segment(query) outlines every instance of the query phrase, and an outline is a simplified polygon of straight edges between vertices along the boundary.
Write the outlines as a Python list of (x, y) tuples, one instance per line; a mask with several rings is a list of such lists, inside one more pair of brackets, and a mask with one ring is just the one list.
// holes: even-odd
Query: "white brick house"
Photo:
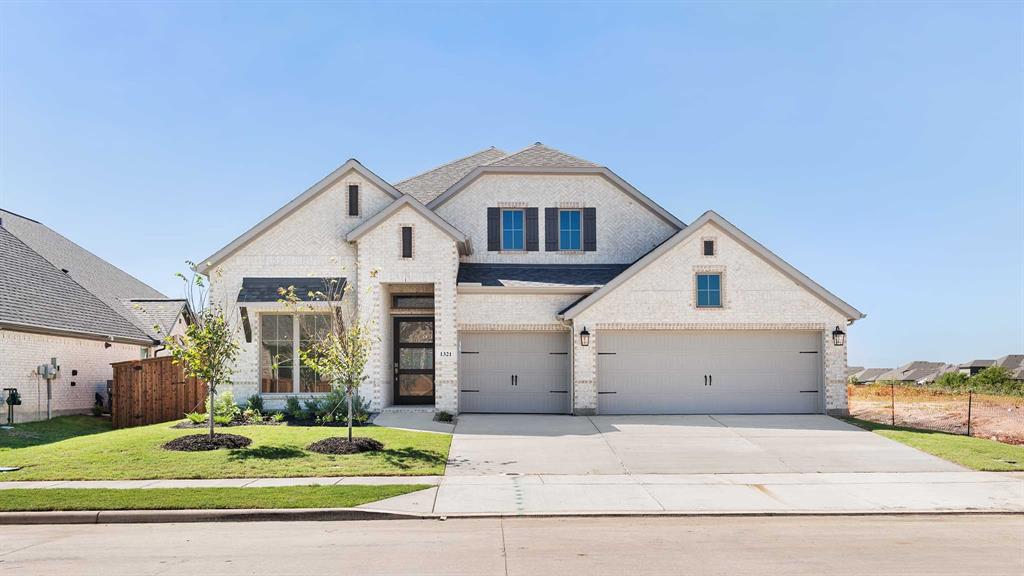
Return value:
[[(14, 411), (16, 423), (46, 419), (48, 397), (51, 416), (88, 412), (95, 403), (96, 393), (107, 399), (107, 381), (113, 378), (111, 363), (160, 355), (164, 338), (181, 334), (190, 316), (185, 300), (169, 298), (37, 221), (0, 209), (0, 389), (16, 389), (23, 401)], [(49, 383), (37, 373), (39, 365), (51, 363), (54, 358), (61, 370)], [(2, 404), (8, 393), (0, 395), (0, 421), (6, 421), (7, 406)]]
[(845, 326), (864, 316), (711, 211), (687, 226), (606, 168), (538, 144), (511, 155), (491, 148), (391, 185), (353, 159), (203, 262), (197, 269), (211, 277), (213, 299), (249, 322), (234, 382), (236, 398), (259, 392), (272, 407), (289, 396), (322, 393), (330, 388), (297, 360), (304, 330), (316, 320), (288, 312), (277, 300), (275, 288), (298, 284), (297, 292), (322, 285), (322, 278), (339, 278), (350, 286), (341, 306), (345, 315), (370, 325), (375, 338), (363, 393), (375, 411), (414, 404), (448, 412), (659, 413), (845, 412)]

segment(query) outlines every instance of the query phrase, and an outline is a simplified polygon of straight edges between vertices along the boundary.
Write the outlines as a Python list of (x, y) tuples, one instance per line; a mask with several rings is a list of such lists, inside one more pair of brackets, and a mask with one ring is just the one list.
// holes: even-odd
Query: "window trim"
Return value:
[[(258, 313), (259, 336), (257, 342), (259, 359), (257, 368), (258, 372), (258, 393), (262, 396), (276, 396), (311, 395), (326, 394), (330, 391), (320, 392), (301, 392), (302, 383), (301, 378), (302, 362), (299, 353), (301, 346), (301, 316), (330, 316), (330, 311), (308, 311), (296, 312), (281, 310), (268, 310)], [(292, 360), (293, 382), (291, 391), (281, 392), (263, 392), (263, 371), (264, 367), (262, 350), (263, 342), (263, 320), (264, 316), (292, 316)]]
[[(361, 186), (355, 182), (350, 182), (346, 184), (346, 199), (347, 215), (350, 217), (357, 217), (361, 216)], [(352, 188), (355, 188), (356, 197), (355, 208), (355, 213), (353, 213), (352, 198)]]
[[(704, 257), (712, 257), (717, 256), (717, 238), (713, 237), (701, 237), (700, 247), (701, 255)], [(706, 242), (711, 242), (712, 253), (707, 255), (706, 251)]]
[[(557, 229), (558, 251), (563, 252), (579, 252), (583, 251), (583, 208), (558, 208), (558, 224)], [(578, 238), (578, 248), (571, 248), (563, 247), (562, 242), (562, 213), (574, 212), (578, 214), (578, 227), (575, 231)]]
[[(526, 208), (510, 208), (500, 208), (499, 226), (500, 240), (500, 252), (526, 252)], [(518, 212), (521, 214), (521, 227), (519, 231), (522, 237), (521, 245), (518, 249), (505, 246), (505, 213)], [(512, 229), (513, 234), (516, 231)]]
[[(725, 276), (724, 271), (716, 270), (696, 270), (693, 275), (693, 280), (694, 308), (701, 310), (716, 310), (725, 308)], [(718, 305), (700, 305), (700, 299), (699, 276), (717, 276), (719, 280), (718, 293)], [(711, 293), (710, 288), (706, 292)]]

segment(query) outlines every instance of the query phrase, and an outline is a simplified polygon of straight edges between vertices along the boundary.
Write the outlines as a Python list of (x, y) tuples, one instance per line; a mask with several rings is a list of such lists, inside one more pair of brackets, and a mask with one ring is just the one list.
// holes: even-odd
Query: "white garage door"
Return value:
[(699, 414), (812, 413), (821, 412), (820, 337), (817, 332), (723, 331), (602, 331), (596, 337), (598, 349), (598, 394), (600, 414)]
[(459, 403), (461, 412), (520, 413), (568, 413), (570, 409), (570, 389), (569, 334), (564, 332), (460, 332), (459, 385)]

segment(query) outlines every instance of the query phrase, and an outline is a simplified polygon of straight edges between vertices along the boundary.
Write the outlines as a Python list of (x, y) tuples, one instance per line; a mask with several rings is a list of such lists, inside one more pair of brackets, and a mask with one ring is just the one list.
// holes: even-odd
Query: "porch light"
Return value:
[(835, 330), (832, 332), (833, 342), (836, 347), (841, 347), (845, 345), (846, 333), (839, 327), (841, 326), (836, 326)]
[(585, 347), (589, 346), (590, 342), (590, 334), (588, 330), (584, 327), (580, 334), (580, 342), (581, 346)]

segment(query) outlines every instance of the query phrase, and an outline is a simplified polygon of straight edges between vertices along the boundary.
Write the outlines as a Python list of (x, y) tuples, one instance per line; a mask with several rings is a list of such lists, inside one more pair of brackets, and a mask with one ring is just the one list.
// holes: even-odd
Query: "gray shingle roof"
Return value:
[(548, 287), (575, 286), (602, 286), (627, 268), (628, 264), (499, 264), (460, 263), (458, 277), (458, 283), (479, 284), (486, 286), (525, 286)]
[(102, 301), (23, 242), (6, 228), (8, 218), (5, 213), (3, 225), (0, 229), (0, 253), (2, 257), (0, 268), (0, 322), (36, 330), (49, 330), (125, 339), (142, 342), (150, 341), (147, 334), (133, 323), (128, 321)]
[(187, 309), (187, 302), (183, 299), (130, 299), (129, 304), (130, 308), (144, 326), (148, 327), (148, 331), (158, 339), (165, 337), (170, 334), (179, 318)]
[(991, 366), (996, 362), (995, 360), (981, 359), (975, 359), (970, 362), (958, 365), (961, 368), (965, 368), (978, 367), (982, 368), (986, 367)]
[(881, 381), (890, 380), (906, 382), (916, 382), (925, 380), (949, 370), (951, 366), (945, 363), (939, 362), (914, 361), (878, 376), (876, 379)]
[(450, 162), (443, 165), (397, 183), (394, 187), (403, 193), (411, 195), (424, 204), (438, 196), (475, 168), (479, 166), (506, 156), (508, 153), (493, 147)]
[(488, 166), (527, 167), (595, 167), (599, 165), (544, 145), (538, 142), (518, 152), (510, 154), (487, 163)]
[(878, 377), (892, 370), (888, 368), (866, 368), (855, 374), (857, 381), (865, 383), (871, 383), (876, 381)]
[[(33, 302), (34, 314), (21, 318), (25, 325), (65, 331), (73, 331), (140, 340), (160, 340), (162, 335), (153, 330), (151, 319), (137, 313), (132, 304), (131, 299), (167, 300), (163, 294), (35, 220), (0, 209), (0, 226), (36, 257), (29, 257), (22, 250), (16, 259), (12, 251), (10, 267), (4, 252), (4, 266), (9, 269), (9, 281), (23, 283), (18, 293), (23, 303), (5, 302), (10, 310), (23, 309), (24, 303)], [(24, 282), (48, 265), (51, 270), (45, 277), (50, 284)], [(51, 302), (62, 290), (67, 292), (69, 308), (62, 302)], [(93, 300), (99, 300), (107, 310), (97, 309)], [(89, 299), (81, 297), (81, 289), (93, 298)], [(70, 313), (77, 317), (73, 320), (63, 316)], [(110, 318), (111, 314), (121, 318), (120, 322)], [(31, 293), (33, 289), (40, 291), (35, 296)], [(77, 289), (61, 279), (70, 281)], [(126, 324), (134, 329), (126, 329)]]
[(282, 297), (278, 289), (295, 287), (295, 295), (302, 301), (310, 301), (315, 299), (308, 297), (310, 293), (322, 292), (326, 294), (332, 291), (339, 296), (344, 290), (347, 280), (341, 277), (329, 278), (299, 277), (244, 277), (237, 299), (238, 302), (278, 302)]

